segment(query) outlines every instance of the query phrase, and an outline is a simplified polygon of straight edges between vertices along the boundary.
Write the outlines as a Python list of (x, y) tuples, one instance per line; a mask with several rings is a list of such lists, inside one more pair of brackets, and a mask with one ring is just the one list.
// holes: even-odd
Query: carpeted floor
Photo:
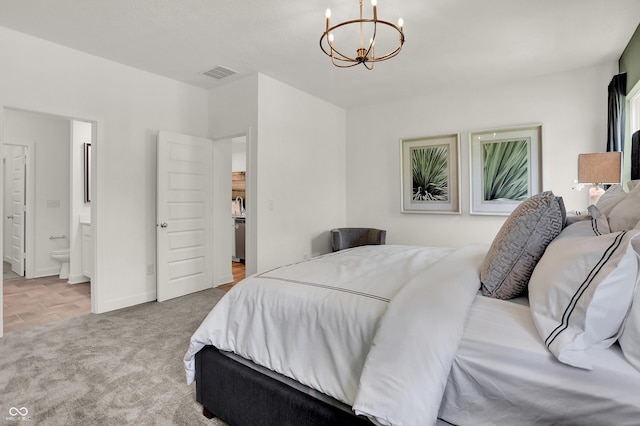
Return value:
[(0, 341), (0, 424), (23, 424), (21, 414), (28, 410), (29, 425), (198, 425), (221, 426), (225, 424), (216, 419), (208, 420), (201, 414), (202, 407), (195, 401), (195, 383), (187, 387), (182, 360), (188, 346), (190, 337), (213, 306), (225, 294), (221, 290), (212, 289), (160, 303), (154, 302), (98, 315), (92, 314), (7, 333)]

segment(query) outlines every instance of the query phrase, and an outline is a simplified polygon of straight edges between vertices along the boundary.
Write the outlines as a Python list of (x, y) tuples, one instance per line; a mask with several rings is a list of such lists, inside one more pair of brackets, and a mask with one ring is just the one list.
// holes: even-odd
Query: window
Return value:
[(640, 89), (631, 98), (629, 102), (630, 132), (632, 134), (638, 130), (640, 130)]

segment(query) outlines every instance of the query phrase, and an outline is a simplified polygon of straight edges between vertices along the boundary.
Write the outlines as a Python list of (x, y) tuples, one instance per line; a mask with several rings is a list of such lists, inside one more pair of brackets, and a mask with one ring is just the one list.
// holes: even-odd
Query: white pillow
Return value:
[(592, 225), (585, 221), (569, 226), (550, 244), (533, 272), (529, 285), (529, 298), (532, 315), (541, 338), (552, 353), (563, 363), (590, 370), (592, 366), (586, 351), (591, 348), (606, 348), (616, 341), (630, 306), (639, 268), (640, 257), (633, 248), (631, 242), (640, 232), (636, 230), (597, 235)]
[(640, 221), (640, 185), (637, 185), (627, 194), (625, 198), (618, 203), (608, 214), (604, 212), (603, 213), (608, 216), (609, 224), (612, 232), (621, 231), (631, 229)]
[(619, 338), (619, 343), (623, 353), (627, 359), (634, 367), (640, 371), (640, 291), (636, 280), (636, 288), (635, 297), (629, 313), (624, 324), (622, 333)]
[[(634, 367), (640, 371), (640, 272), (635, 286), (636, 287), (635, 296), (629, 313), (625, 321), (622, 332), (619, 338), (619, 343), (625, 356)], [(636, 238), (633, 242), (634, 249), (640, 253), (640, 238)], [(640, 221), (634, 229), (640, 230)]]
[(596, 236), (610, 233), (610, 230), (607, 218), (599, 210), (595, 205), (590, 205), (588, 208), (589, 215), (585, 215), (585, 220), (575, 222), (566, 226), (557, 238), (571, 236)]
[(598, 200), (596, 204), (598, 208), (603, 214), (608, 215), (614, 207), (624, 199), (628, 194), (620, 184), (614, 184), (609, 187), (605, 192)]

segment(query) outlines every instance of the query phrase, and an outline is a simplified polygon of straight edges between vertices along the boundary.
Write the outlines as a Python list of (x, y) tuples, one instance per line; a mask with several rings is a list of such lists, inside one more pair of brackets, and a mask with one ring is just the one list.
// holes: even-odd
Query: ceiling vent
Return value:
[(207, 71), (202, 74), (218, 80), (219, 80), (232, 75), (237, 74), (237, 72), (227, 68), (220, 66), (218, 66), (214, 68)]

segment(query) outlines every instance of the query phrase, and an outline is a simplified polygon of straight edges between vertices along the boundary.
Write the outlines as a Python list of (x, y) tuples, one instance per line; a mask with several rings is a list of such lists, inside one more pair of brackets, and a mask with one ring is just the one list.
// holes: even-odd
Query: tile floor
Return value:
[(24, 279), (7, 270), (6, 262), (4, 262), (3, 282), (3, 320), (5, 333), (36, 325), (44, 324), (62, 319), (88, 314), (91, 308), (90, 283), (70, 284), (66, 280), (62, 280), (55, 276), (32, 279)]
[[(25, 279), (12, 272), (10, 266), (7, 262), (3, 262), (3, 320), (5, 333), (37, 325), (43, 324), (90, 313), (91, 309), (90, 283), (71, 284), (54, 276), (32, 279)], [(231, 266), (235, 282), (218, 287), (227, 292), (236, 283), (245, 277), (245, 265), (234, 261)]]

